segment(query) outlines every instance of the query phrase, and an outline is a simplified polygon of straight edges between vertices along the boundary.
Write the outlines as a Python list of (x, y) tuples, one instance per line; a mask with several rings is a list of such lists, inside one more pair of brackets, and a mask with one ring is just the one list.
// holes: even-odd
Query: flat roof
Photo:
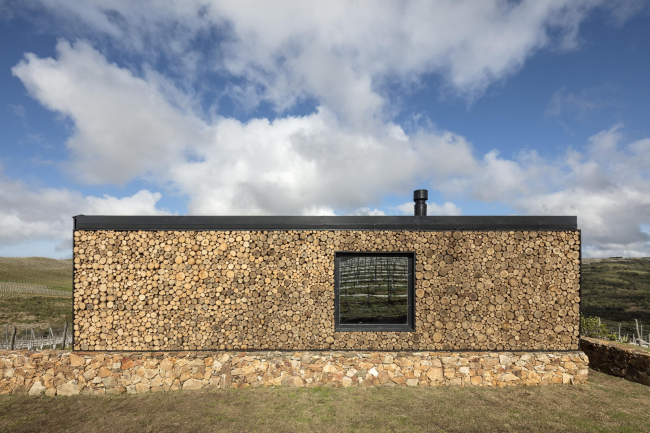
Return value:
[(75, 230), (106, 230), (129, 231), (141, 230), (190, 231), (204, 231), (208, 230), (221, 231), (323, 230), (402, 231), (452, 231), (456, 230), (469, 231), (568, 231), (577, 230), (577, 216), (124, 216), (78, 215), (73, 217)]

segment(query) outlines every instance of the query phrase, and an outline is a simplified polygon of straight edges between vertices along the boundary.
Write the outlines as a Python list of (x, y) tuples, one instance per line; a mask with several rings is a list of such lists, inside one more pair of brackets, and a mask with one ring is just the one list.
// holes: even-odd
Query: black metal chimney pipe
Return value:
[(414, 208), (414, 216), (427, 216), (427, 206), (426, 201), (428, 198), (428, 190), (424, 189), (414, 191), (414, 198), (415, 203)]

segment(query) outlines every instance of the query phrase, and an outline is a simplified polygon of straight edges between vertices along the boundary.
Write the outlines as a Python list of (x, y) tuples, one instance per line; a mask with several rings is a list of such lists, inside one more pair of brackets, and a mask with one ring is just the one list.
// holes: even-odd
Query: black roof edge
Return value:
[(418, 231), (452, 231), (456, 230), (469, 231), (479, 230), (484, 231), (562, 231), (577, 230), (577, 216), (571, 216), (118, 216), (78, 215), (74, 217), (74, 229), (79, 230), (107, 230), (130, 231), (141, 230), (196, 231), (213, 230), (236, 231), (261, 230), (265, 231), (278, 230), (378, 230), (399, 231), (403, 230)]

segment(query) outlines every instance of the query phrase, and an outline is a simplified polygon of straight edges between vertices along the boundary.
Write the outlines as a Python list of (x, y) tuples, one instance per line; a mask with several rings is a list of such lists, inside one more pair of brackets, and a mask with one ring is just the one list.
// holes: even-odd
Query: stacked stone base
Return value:
[(499, 387), (515, 385), (537, 385), (586, 383), (588, 375), (588, 357), (582, 352), (457, 352), (240, 352), (93, 353), (54, 351), (37, 352), (13, 351), (0, 353), (0, 394), (61, 395), (90, 394), (130, 394), (163, 391), (238, 388), (269, 386), (307, 387), (323, 386), (336, 387), (365, 386), (476, 386)]

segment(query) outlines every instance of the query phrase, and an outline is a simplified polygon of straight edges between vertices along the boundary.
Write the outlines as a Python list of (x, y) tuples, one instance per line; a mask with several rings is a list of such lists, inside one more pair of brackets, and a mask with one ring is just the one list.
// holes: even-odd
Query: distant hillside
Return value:
[(72, 260), (58, 260), (49, 258), (37, 257), (0, 257), (0, 281), (27, 283), (47, 285), (54, 289), (63, 290), (71, 292), (72, 288)]
[(583, 259), (582, 274), (583, 278), (582, 295), (582, 312), (588, 316), (597, 316), (603, 319), (617, 321), (629, 321), (636, 319), (646, 322), (650, 322), (650, 258), (611, 258), (609, 259)]

